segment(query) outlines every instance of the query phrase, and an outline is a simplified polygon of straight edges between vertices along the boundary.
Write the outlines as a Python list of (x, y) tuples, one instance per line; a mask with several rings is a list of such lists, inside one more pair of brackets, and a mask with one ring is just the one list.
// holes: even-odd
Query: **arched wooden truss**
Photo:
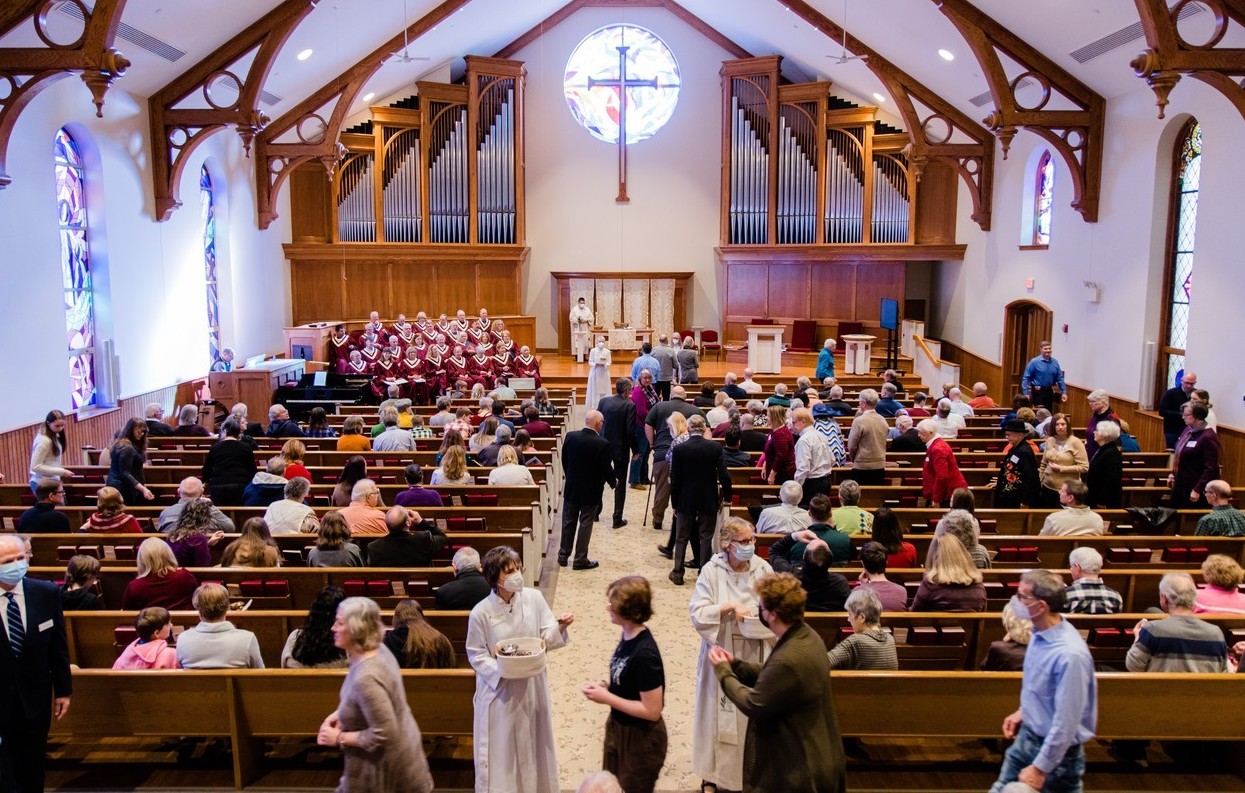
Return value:
[[(804, 0), (781, 0), (782, 4), (830, 39), (844, 44), (850, 53), (867, 58), (867, 66), (882, 82), (893, 99), (908, 131), (910, 142), (907, 154), (913, 170), (918, 179), (925, 164), (932, 159), (941, 159), (951, 164), (967, 184), (973, 204), (972, 218), (984, 232), (989, 230), (991, 221), (994, 141), (989, 132), (918, 81), (847, 32)], [(972, 140), (967, 143), (951, 143), (957, 132)], [(928, 109), (922, 111), (918, 104)]]
[[(185, 72), (150, 98), (149, 108), (153, 153), (153, 172), (156, 220), (167, 220), (181, 204), (177, 199), (182, 172), (189, 155), (206, 137), (227, 126), (235, 127), (249, 153), (253, 139), (270, 122), (259, 106), (261, 92), (275, 58), (296, 27), (315, 7), (319, 0), (287, 0)], [(211, 88), (219, 82), (228, 82), (236, 89), (237, 97), (230, 105), (223, 105), (212, 99)], [(253, 50), (255, 54), (245, 76), (236, 75), (230, 68)], [(176, 107), (199, 92), (209, 107), (189, 109)]]
[(130, 61), (112, 47), (126, 0), (98, 0), (90, 10), (80, 0), (71, 0), (81, 13), (84, 23), (81, 35), (73, 42), (57, 43), (46, 32), (47, 17), (53, 6), (52, 0), (9, 0), (0, 6), (0, 37), (27, 21), (31, 24), (46, 48), (0, 48), (0, 189), (12, 182), (6, 171), (7, 145), (19, 115), (36, 95), (51, 84), (69, 75), (78, 74), (91, 92), (97, 115), (101, 116), (107, 90), (130, 67)]
[(1169, 94), (1183, 76), (1190, 76), (1207, 84), (1223, 94), (1245, 117), (1245, 49), (1218, 47), (1232, 22), (1245, 27), (1245, 0), (1201, 0), (1215, 15), (1213, 33), (1207, 41), (1196, 43), (1187, 42), (1180, 33), (1178, 20), (1181, 13), (1192, 0), (1182, 0), (1169, 9), (1165, 0), (1135, 0), (1148, 48), (1130, 63), (1137, 75), (1145, 80), (1155, 93), (1159, 119), (1164, 117)]
[[(1073, 206), (1087, 222), (1097, 222), (1101, 180), (1105, 99), (996, 21), (965, 0), (932, 0), (943, 14), (952, 22), (971, 49), (985, 76), (995, 105), (995, 111), (982, 122), (1000, 138), (1004, 159), (1017, 129), (1026, 129), (1041, 137), (1062, 157), (1073, 178)], [(1041, 98), (1032, 106), (1026, 106), (1017, 99), (1018, 88), (1025, 78), (1036, 81), (1041, 89)], [(1048, 108), (1053, 91), (1070, 101), (1077, 109), (1057, 110)], [(1017, 63), (1024, 71), (1009, 80), (1000, 54)]]

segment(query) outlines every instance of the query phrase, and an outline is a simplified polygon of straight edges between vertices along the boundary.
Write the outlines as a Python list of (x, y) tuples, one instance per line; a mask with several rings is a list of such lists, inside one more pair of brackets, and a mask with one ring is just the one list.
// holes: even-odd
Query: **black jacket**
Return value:
[(1100, 447), (1090, 462), (1085, 481), (1088, 488), (1087, 505), (1096, 509), (1121, 509), (1123, 464), (1121, 446), (1117, 442)]
[(305, 433), (297, 423), (292, 420), (288, 419), (283, 421), (275, 421), (270, 423), (265, 434), (269, 437), (275, 438), (294, 437), (304, 437)]
[(470, 570), (458, 574), (455, 579), (440, 586), (435, 592), (435, 601), (437, 610), (470, 610), (487, 596), (490, 590), (486, 580), (480, 571)]
[[(698, 514), (716, 511), (721, 500), (729, 501), (731, 496), (731, 480), (723, 455), (723, 445), (693, 434), (690, 438), (673, 449), (671, 468), (671, 503), (678, 513)], [(721, 488), (721, 495), (719, 499), (719, 484)]]
[(173, 428), (161, 420), (155, 419), (145, 419), (149, 436), (170, 436), (173, 432)]
[(213, 484), (234, 485), (249, 483), (256, 472), (255, 455), (253, 449), (243, 441), (221, 440), (212, 445), (206, 456), (202, 471), (202, 479), (210, 488)]
[(565, 474), (563, 493), (566, 502), (581, 506), (601, 503), (604, 485), (608, 484), (613, 488), (616, 484), (611, 459), (609, 442), (589, 428), (585, 427), (577, 432), (569, 433), (563, 442), (561, 454), (562, 467)]
[(615, 395), (601, 399), (598, 408), (605, 418), (601, 436), (609, 443), (611, 457), (622, 457), (637, 450), (634, 428), (636, 424), (636, 413), (635, 404), (628, 398)]
[(26, 609), (25, 622), (25, 639), (20, 657), (15, 657), (7, 639), (0, 643), (0, 714), (8, 714), (19, 707), (30, 722), (50, 721), (51, 698), (71, 696), (72, 690), (69, 656), (59, 589), (54, 583), (27, 577), (22, 582)]
[(24, 533), (69, 533), (74, 530), (70, 525), (68, 517), (49, 502), (41, 502), (22, 513), (17, 524), (17, 531)]
[(367, 565), (373, 567), (431, 567), (434, 553), (446, 544), (448, 537), (433, 524), (425, 522), (420, 528), (410, 533), (392, 534), (371, 541), (366, 548)]
[(852, 589), (848, 581), (842, 574), (825, 572), (801, 564), (798, 576), (807, 596), (806, 611), (843, 611), (847, 598), (851, 593)]
[(913, 428), (901, 434), (890, 442), (889, 451), (898, 453), (901, 452), (917, 452), (924, 453), (927, 448), (925, 443), (920, 440), (917, 430)]

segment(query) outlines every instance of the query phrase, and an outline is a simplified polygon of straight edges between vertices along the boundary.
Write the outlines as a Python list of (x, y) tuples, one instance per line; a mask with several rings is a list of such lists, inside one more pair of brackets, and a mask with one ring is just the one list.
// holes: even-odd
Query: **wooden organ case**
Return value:
[(525, 72), (522, 62), (469, 56), (463, 84), (417, 83), (417, 95), (385, 107), (372, 107), (370, 120), (341, 134), (343, 153), (328, 181), (318, 162), (304, 166), (292, 176), (293, 242), (285, 247), (292, 269), (293, 320), (295, 324), (330, 317), (360, 318), (373, 309), (388, 317), (423, 309), (430, 314), (483, 307), (498, 315), (517, 315), (523, 310), (521, 272), (530, 252), (525, 244), (523, 128), (523, 92)]

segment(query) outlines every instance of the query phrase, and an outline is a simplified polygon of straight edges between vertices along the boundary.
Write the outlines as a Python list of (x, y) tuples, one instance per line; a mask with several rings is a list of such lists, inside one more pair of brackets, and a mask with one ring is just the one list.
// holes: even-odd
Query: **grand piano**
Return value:
[(322, 371), (303, 375), (297, 384), (290, 383), (280, 389), (279, 398), (295, 420), (305, 421), (314, 407), (321, 407), (331, 414), (337, 412), (338, 406), (364, 403), (371, 395), (369, 387), (371, 376), (346, 375), (334, 372)]

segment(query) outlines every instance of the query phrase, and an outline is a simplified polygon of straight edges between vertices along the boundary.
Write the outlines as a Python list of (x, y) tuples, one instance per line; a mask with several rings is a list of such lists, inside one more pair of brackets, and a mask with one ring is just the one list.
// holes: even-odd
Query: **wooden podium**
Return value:
[(271, 406), (274, 392), (282, 385), (290, 382), (297, 383), (305, 372), (305, 362), (300, 359), (272, 359), (252, 367), (226, 372), (211, 372), (207, 379), (212, 398), (230, 408), (240, 401), (248, 406), (248, 415), (250, 420), (266, 424), (268, 411)]
[(283, 328), (286, 345), (286, 354), (288, 358), (324, 362), (328, 361), (328, 344), (334, 327), (342, 321), (328, 321)]
[(756, 373), (780, 373), (782, 360), (782, 339), (784, 328), (780, 325), (749, 325), (747, 329), (748, 333), (748, 366)]

